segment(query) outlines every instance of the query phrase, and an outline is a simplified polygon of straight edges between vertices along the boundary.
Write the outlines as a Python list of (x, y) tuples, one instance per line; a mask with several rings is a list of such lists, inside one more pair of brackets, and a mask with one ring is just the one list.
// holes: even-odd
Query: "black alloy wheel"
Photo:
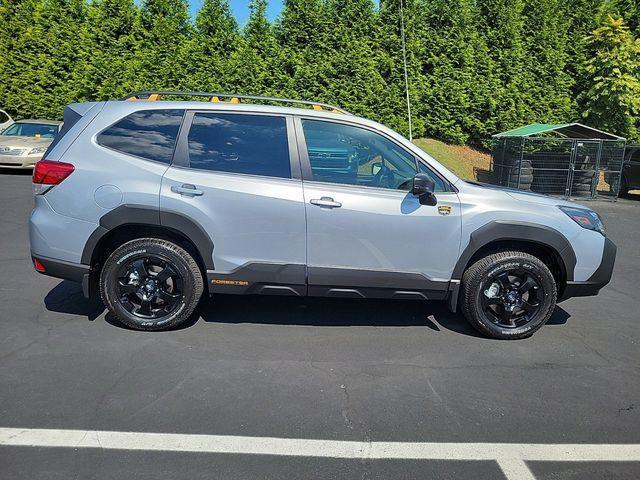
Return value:
[(181, 246), (168, 240), (156, 238), (140, 238), (124, 243), (112, 252), (102, 266), (100, 273), (100, 291), (103, 302), (122, 324), (137, 330), (154, 331), (172, 329), (184, 324), (191, 318), (205, 289), (203, 272), (192, 254)]
[(506, 250), (488, 254), (474, 262), (462, 275), (460, 303), (462, 311), (469, 322), (480, 332), (492, 338), (501, 339), (522, 339), (530, 336), (548, 321), (554, 310), (557, 298), (557, 288), (556, 281), (548, 266), (541, 259), (526, 252), (514, 250)]
[(486, 280), (483, 284), (481, 297), (482, 307), (488, 318), (497, 325), (503, 328), (516, 328), (521, 327), (534, 320), (540, 311), (541, 301), (544, 297), (544, 290), (539, 281), (529, 272), (520, 267), (502, 272)]
[(117, 286), (118, 294), (118, 300), (124, 309), (133, 315), (145, 319), (156, 319), (171, 314), (181, 303), (183, 296), (183, 288), (184, 282), (182, 277), (168, 261), (158, 255), (146, 255), (127, 262), (121, 265), (118, 274)]

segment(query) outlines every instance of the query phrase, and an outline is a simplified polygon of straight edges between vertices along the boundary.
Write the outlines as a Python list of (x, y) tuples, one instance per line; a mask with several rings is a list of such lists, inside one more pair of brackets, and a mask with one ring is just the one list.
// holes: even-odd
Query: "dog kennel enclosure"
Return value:
[(605, 196), (615, 199), (618, 195), (624, 158), (626, 139), (582, 124), (572, 123), (568, 124), (532, 124), (492, 136), (492, 157), (489, 178), (490, 182), (498, 185), (541, 193), (561, 196), (568, 199), (577, 197), (590, 198)]

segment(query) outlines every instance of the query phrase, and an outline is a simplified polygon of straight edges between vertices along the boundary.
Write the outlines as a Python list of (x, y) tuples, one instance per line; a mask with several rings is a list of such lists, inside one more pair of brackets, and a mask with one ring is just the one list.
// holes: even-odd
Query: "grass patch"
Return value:
[(434, 139), (426, 138), (413, 140), (415, 144), (457, 175), (459, 178), (477, 180), (476, 172), (479, 170), (489, 170), (491, 156), (487, 153), (464, 145), (450, 145)]

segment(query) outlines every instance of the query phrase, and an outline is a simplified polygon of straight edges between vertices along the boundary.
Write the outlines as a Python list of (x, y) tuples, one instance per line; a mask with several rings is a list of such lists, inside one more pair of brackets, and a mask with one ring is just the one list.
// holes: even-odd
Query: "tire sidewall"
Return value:
[[(510, 258), (489, 266), (481, 275), (480, 279), (473, 286), (473, 314), (477, 322), (494, 336), (502, 338), (520, 338), (529, 336), (547, 322), (549, 310), (555, 306), (555, 285), (552, 279), (539, 266), (525, 258)], [(522, 269), (528, 272), (536, 279), (544, 291), (544, 297), (541, 301), (541, 306), (533, 320), (520, 327), (514, 328), (505, 328), (493, 323), (487, 313), (482, 308), (483, 283), (488, 278), (497, 276), (501, 273), (515, 269)]]
[[(103, 299), (109, 308), (113, 311), (120, 321), (130, 327), (137, 329), (154, 330), (167, 329), (184, 320), (184, 314), (188, 307), (193, 301), (195, 280), (191, 271), (182, 257), (172, 250), (160, 244), (149, 242), (145, 243), (133, 241), (125, 244), (115, 250), (106, 263), (102, 271), (100, 284)], [(117, 284), (118, 272), (123, 263), (127, 263), (149, 255), (156, 256), (171, 264), (182, 278), (183, 288), (183, 295), (178, 306), (168, 315), (155, 319), (145, 319), (137, 317), (126, 310), (118, 299)]]

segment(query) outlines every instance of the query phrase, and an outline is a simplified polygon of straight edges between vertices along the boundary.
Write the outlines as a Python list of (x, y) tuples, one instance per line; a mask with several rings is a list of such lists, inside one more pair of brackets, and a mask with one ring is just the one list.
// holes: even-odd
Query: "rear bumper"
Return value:
[(598, 294), (600, 290), (610, 282), (614, 267), (617, 248), (613, 242), (609, 239), (605, 237), (602, 260), (598, 268), (588, 280), (579, 282), (573, 281), (568, 282), (559, 300), (561, 301), (573, 297), (592, 296)]
[(89, 273), (89, 266), (53, 259), (32, 254), (32, 261), (38, 260), (44, 267), (45, 271), (43, 272), (38, 272), (45, 275), (80, 283), (83, 281), (84, 275)]

